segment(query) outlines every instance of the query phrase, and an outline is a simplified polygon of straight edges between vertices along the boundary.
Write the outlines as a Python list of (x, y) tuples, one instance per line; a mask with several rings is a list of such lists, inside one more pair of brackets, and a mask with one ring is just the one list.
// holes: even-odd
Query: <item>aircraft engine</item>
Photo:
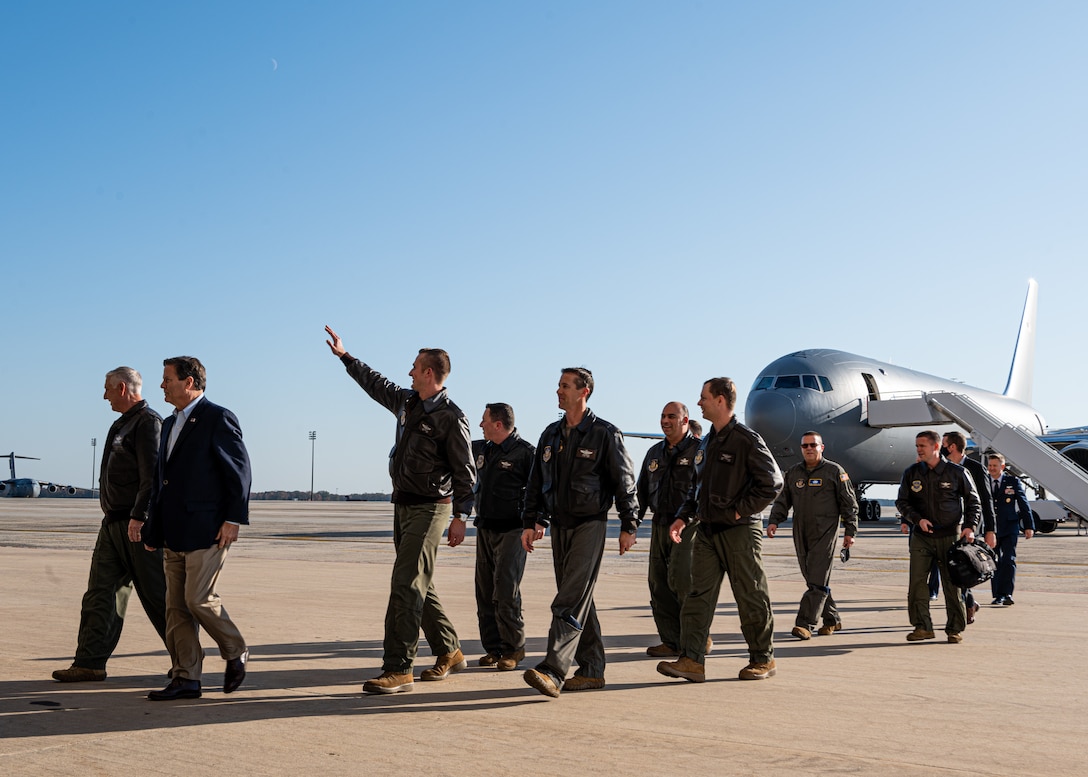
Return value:
[(1082, 441), (1067, 446), (1061, 449), (1061, 455), (1071, 460), (1083, 469), (1088, 470), (1088, 442)]
[(76, 489), (71, 486), (65, 486), (51, 483), (46, 486), (47, 491), (50, 493), (66, 493), (73, 496), (76, 492)]

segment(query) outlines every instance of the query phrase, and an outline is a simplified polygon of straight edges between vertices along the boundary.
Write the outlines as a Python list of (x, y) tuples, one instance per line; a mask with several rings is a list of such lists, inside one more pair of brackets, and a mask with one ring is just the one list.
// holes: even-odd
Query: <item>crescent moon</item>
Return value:
[(278, 64), (276, 59), (272, 57), (271, 61), (273, 66), (273, 71), (275, 72), (278, 68)]

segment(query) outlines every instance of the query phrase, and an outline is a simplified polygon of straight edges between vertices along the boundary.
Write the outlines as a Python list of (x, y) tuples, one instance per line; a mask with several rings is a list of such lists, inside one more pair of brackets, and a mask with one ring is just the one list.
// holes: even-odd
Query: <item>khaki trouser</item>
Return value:
[(201, 680), (203, 652), (200, 644), (199, 629), (203, 628), (216, 643), (223, 659), (228, 660), (241, 656), (246, 650), (245, 640), (221, 603), (215, 586), (226, 559), (228, 549), (215, 546), (197, 551), (175, 552), (168, 549), (163, 549), (164, 569), (167, 589), (166, 598), (166, 645), (173, 663), (171, 676), (175, 679)]

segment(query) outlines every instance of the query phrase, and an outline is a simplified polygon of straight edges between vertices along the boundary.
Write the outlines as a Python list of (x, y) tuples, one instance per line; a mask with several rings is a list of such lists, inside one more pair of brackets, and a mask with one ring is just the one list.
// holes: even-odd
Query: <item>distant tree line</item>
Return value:
[[(314, 491), (313, 496), (313, 501), (361, 501), (390, 502), (391, 495), (387, 493), (375, 492), (344, 494), (331, 493), (327, 491)], [(284, 491), (251, 492), (250, 500), (303, 501), (310, 501), (310, 491)]]
[[(350, 494), (338, 494), (325, 491), (318, 491), (313, 493), (313, 501), (360, 501), (389, 502), (392, 494), (379, 492), (356, 493)], [(251, 500), (310, 501), (310, 491), (305, 491), (277, 491), (251, 492)], [(56, 499), (67, 498), (86, 499), (92, 497), (92, 492), (84, 488), (77, 488), (75, 495), (70, 495), (66, 492), (50, 493), (43, 489), (40, 498), (47, 498)], [(98, 499), (98, 491), (94, 490), (93, 497)]]

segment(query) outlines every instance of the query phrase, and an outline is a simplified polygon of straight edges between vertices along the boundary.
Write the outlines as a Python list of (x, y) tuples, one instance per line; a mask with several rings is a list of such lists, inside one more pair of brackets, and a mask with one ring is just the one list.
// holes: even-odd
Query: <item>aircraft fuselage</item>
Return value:
[(17, 478), (19, 479), (0, 481), (0, 497), (25, 498), (37, 498), (40, 494), (41, 488), (39, 482), (35, 480), (27, 478)]
[(924, 392), (947, 391), (965, 395), (1010, 424), (1021, 425), (1034, 434), (1045, 433), (1045, 422), (1031, 406), (997, 393), (829, 348), (799, 351), (777, 359), (762, 370), (749, 393), (745, 408), (745, 422), (762, 436), (783, 470), (801, 461), (799, 442), (803, 433), (810, 430), (822, 435), (826, 456), (842, 465), (857, 484), (898, 484), (906, 467), (916, 461), (915, 436), (924, 428), (932, 428), (941, 433), (963, 429), (950, 421), (940, 420), (926, 426), (879, 428), (868, 425), (869, 401), (918, 397)]

